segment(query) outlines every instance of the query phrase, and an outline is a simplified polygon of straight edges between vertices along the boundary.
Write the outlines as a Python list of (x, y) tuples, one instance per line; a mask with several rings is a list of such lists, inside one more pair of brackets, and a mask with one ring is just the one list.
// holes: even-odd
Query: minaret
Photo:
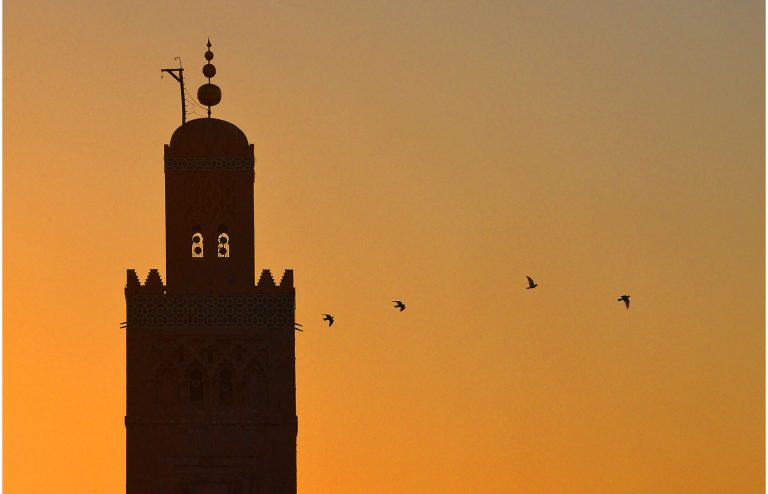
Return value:
[(208, 117), (189, 121), (175, 131), (165, 149), (166, 244), (167, 287), (169, 292), (197, 293), (215, 290), (222, 292), (238, 292), (254, 284), (254, 219), (253, 215), (254, 193), (254, 150), (244, 133), (232, 123), (210, 117), (210, 108), (221, 101), (221, 88), (209, 82), (216, 72), (209, 41), (203, 73), (209, 81), (198, 89), (198, 97), (201, 103), (208, 107)]
[(221, 102), (221, 89), (210, 82), (216, 73), (209, 39), (203, 72), (209, 81), (198, 89), (198, 100), (208, 108), (208, 117), (188, 121), (175, 130), (164, 150), (166, 209), (166, 283), (153, 268), (142, 285), (135, 270), (129, 269), (126, 283), (127, 323), (126, 335), (127, 355), (127, 494), (204, 494), (296, 493), (295, 322), (295, 294), (292, 271), (287, 269), (277, 284), (268, 270), (263, 270), (256, 284), (254, 274), (254, 147), (236, 125), (211, 117), (211, 107)]

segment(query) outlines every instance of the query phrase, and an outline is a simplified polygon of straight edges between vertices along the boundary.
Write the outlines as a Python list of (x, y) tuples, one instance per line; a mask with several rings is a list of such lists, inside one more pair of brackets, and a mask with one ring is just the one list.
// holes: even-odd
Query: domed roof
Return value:
[(223, 120), (212, 118), (199, 118), (186, 122), (175, 130), (165, 153), (165, 158), (253, 158), (253, 152), (246, 136), (238, 127), (231, 123)]

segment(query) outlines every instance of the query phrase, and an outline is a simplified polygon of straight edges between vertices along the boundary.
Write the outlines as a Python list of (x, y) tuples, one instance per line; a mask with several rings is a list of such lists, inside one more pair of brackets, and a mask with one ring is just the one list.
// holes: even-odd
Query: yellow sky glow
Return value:
[[(297, 335), (298, 479), (299, 493), (760, 493), (765, 491), (765, 248), (764, 3), (743, 1), (543, 2), (352, 2), (185, 2), (13, 2), (4, 2), (3, 74), (4, 493), (122, 493), (125, 481), (125, 340), (118, 323), (125, 320), (125, 268), (165, 270), (162, 150), (179, 123), (178, 84), (159, 71), (182, 57), (190, 94), (201, 84), (206, 37), (211, 38), (223, 98), (213, 115), (239, 125), (256, 147), (256, 268), (295, 269), (298, 320), (306, 331)], [(329, 331), (321, 320), (321, 313), (333, 313), (337, 321)], [(630, 311), (615, 299), (624, 292), (633, 296)], [(391, 307), (396, 298), (409, 305), (402, 314)], [(540, 285), (525, 291), (527, 274)]]

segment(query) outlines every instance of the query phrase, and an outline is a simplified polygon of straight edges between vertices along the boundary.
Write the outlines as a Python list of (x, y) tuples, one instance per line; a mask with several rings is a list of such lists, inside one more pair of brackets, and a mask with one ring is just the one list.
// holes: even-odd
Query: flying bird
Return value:
[(629, 308), (630, 300), (629, 301), (630, 296), (628, 295), (623, 295), (616, 301), (623, 301), (625, 304), (627, 309)]
[(401, 312), (406, 308), (405, 304), (402, 301), (397, 300), (393, 301), (391, 301), (395, 303), (394, 307), (399, 309), (400, 313)]
[(324, 317), (323, 318), (324, 321), (328, 321), (328, 327), (331, 327), (334, 321), (334, 319), (332, 315), (328, 314), (323, 314)]
[(527, 289), (531, 289), (534, 288), (538, 286), (530, 276), (526, 276), (529, 286), (525, 288)]

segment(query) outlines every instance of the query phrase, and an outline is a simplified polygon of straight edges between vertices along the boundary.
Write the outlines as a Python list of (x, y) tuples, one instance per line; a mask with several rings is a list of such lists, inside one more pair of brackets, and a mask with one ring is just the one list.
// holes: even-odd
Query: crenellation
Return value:
[(145, 291), (151, 292), (162, 293), (164, 292), (165, 287), (164, 285), (158, 269), (150, 269), (144, 284)]
[(272, 288), (276, 287), (275, 281), (269, 269), (263, 269), (260, 277), (257, 283), (257, 287), (262, 288)]
[[(126, 293), (140, 293), (147, 294), (149, 293), (162, 294), (166, 293), (166, 286), (163, 281), (158, 269), (152, 267), (149, 271), (143, 284), (135, 269), (126, 269)], [(274, 288), (281, 289), (293, 289), (293, 269), (286, 269), (281, 277), (279, 285), (276, 283), (270, 269), (263, 269), (257, 283), (251, 288), (257, 291)]]
[(286, 269), (283, 275), (279, 285), (280, 288), (293, 288), (293, 269)]
[(126, 291), (133, 291), (138, 289), (142, 286), (139, 278), (135, 269), (127, 269)]

